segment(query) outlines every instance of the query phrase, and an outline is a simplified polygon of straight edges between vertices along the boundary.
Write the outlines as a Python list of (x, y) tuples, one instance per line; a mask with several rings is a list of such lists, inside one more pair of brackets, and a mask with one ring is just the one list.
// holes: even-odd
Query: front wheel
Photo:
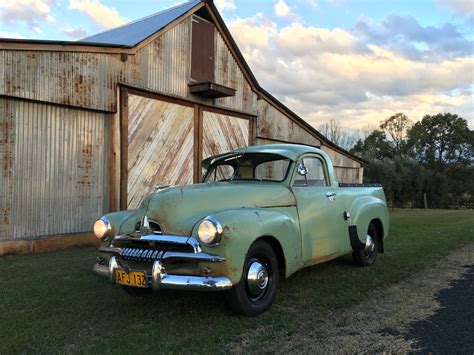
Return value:
[(243, 314), (249, 316), (256, 316), (263, 313), (270, 308), (275, 298), (279, 277), (279, 271), (277, 258), (271, 246), (263, 240), (259, 240), (252, 245), (247, 253), (242, 276), (240, 282), (234, 286), (227, 295), (228, 304), (235, 313)]
[(365, 246), (362, 250), (354, 251), (352, 255), (353, 255), (354, 262), (358, 265), (363, 266), (370, 266), (375, 264), (377, 258), (378, 248), (378, 238), (376, 230), (374, 226), (371, 223), (368, 228)]

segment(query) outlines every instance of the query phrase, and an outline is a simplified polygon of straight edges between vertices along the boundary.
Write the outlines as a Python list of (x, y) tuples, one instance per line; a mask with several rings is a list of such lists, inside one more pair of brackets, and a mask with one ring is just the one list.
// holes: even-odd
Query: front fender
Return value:
[[(228, 277), (234, 285), (240, 281), (247, 252), (254, 241), (261, 237), (273, 237), (279, 242), (284, 255), (286, 276), (290, 275), (302, 267), (301, 256), (301, 241), (296, 209), (292, 207), (277, 208), (232, 209), (212, 214), (219, 220), (223, 227), (223, 234), (219, 245), (213, 247), (204, 245), (202, 247), (203, 251), (225, 257), (226, 262), (209, 264), (202, 263), (199, 267), (208, 267), (212, 269), (213, 276), (221, 276)], [(197, 239), (197, 231), (198, 223), (194, 228), (192, 233)]]
[(367, 235), (367, 229), (371, 221), (378, 218), (382, 224), (384, 232), (383, 239), (388, 234), (389, 228), (389, 219), (388, 210), (385, 201), (376, 197), (370, 196), (364, 196), (354, 200), (350, 210), (353, 217), (350, 224), (357, 226), (357, 230), (360, 241), (365, 244)]
[(126, 210), (122, 211), (114, 212), (104, 215), (110, 222), (112, 226), (112, 235), (126, 234), (131, 233), (134, 231), (136, 223), (140, 220), (143, 214), (143, 211), (137, 210)]

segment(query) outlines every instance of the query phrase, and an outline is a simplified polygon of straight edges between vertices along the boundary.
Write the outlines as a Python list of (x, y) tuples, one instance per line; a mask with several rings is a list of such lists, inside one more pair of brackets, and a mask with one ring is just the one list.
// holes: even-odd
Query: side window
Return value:
[(287, 158), (286, 160), (281, 159), (279, 160), (269, 161), (256, 165), (254, 174), (256, 179), (263, 180), (282, 181), (285, 179), (290, 162)]
[(223, 181), (231, 179), (234, 173), (234, 169), (231, 165), (223, 164), (219, 164), (221, 165), (214, 166), (212, 170), (207, 178), (206, 182), (212, 182)]
[(301, 175), (296, 172), (296, 177), (294, 182), (294, 186), (328, 186), (328, 179), (324, 165), (321, 159), (313, 157), (308, 157), (301, 160), (298, 164), (303, 164), (307, 171), (307, 175)]

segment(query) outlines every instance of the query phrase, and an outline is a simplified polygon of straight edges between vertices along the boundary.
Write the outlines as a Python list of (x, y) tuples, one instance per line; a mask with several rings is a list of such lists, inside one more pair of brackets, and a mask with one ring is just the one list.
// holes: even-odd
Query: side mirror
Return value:
[(308, 171), (306, 167), (305, 167), (303, 163), (300, 163), (297, 168), (297, 171), (299, 175), (303, 176), (307, 175)]

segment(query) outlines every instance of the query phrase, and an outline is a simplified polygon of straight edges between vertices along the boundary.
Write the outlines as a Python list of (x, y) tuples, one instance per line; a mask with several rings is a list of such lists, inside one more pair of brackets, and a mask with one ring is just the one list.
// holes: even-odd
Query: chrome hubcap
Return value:
[(257, 298), (263, 294), (268, 285), (269, 281), (268, 272), (266, 267), (261, 262), (257, 261), (253, 261), (250, 266), (248, 270), (247, 277), (247, 283), (249, 292), (252, 296)]
[(367, 235), (365, 247), (364, 249), (367, 256), (371, 256), (374, 253), (375, 249), (375, 244), (373, 238), (369, 235)]

